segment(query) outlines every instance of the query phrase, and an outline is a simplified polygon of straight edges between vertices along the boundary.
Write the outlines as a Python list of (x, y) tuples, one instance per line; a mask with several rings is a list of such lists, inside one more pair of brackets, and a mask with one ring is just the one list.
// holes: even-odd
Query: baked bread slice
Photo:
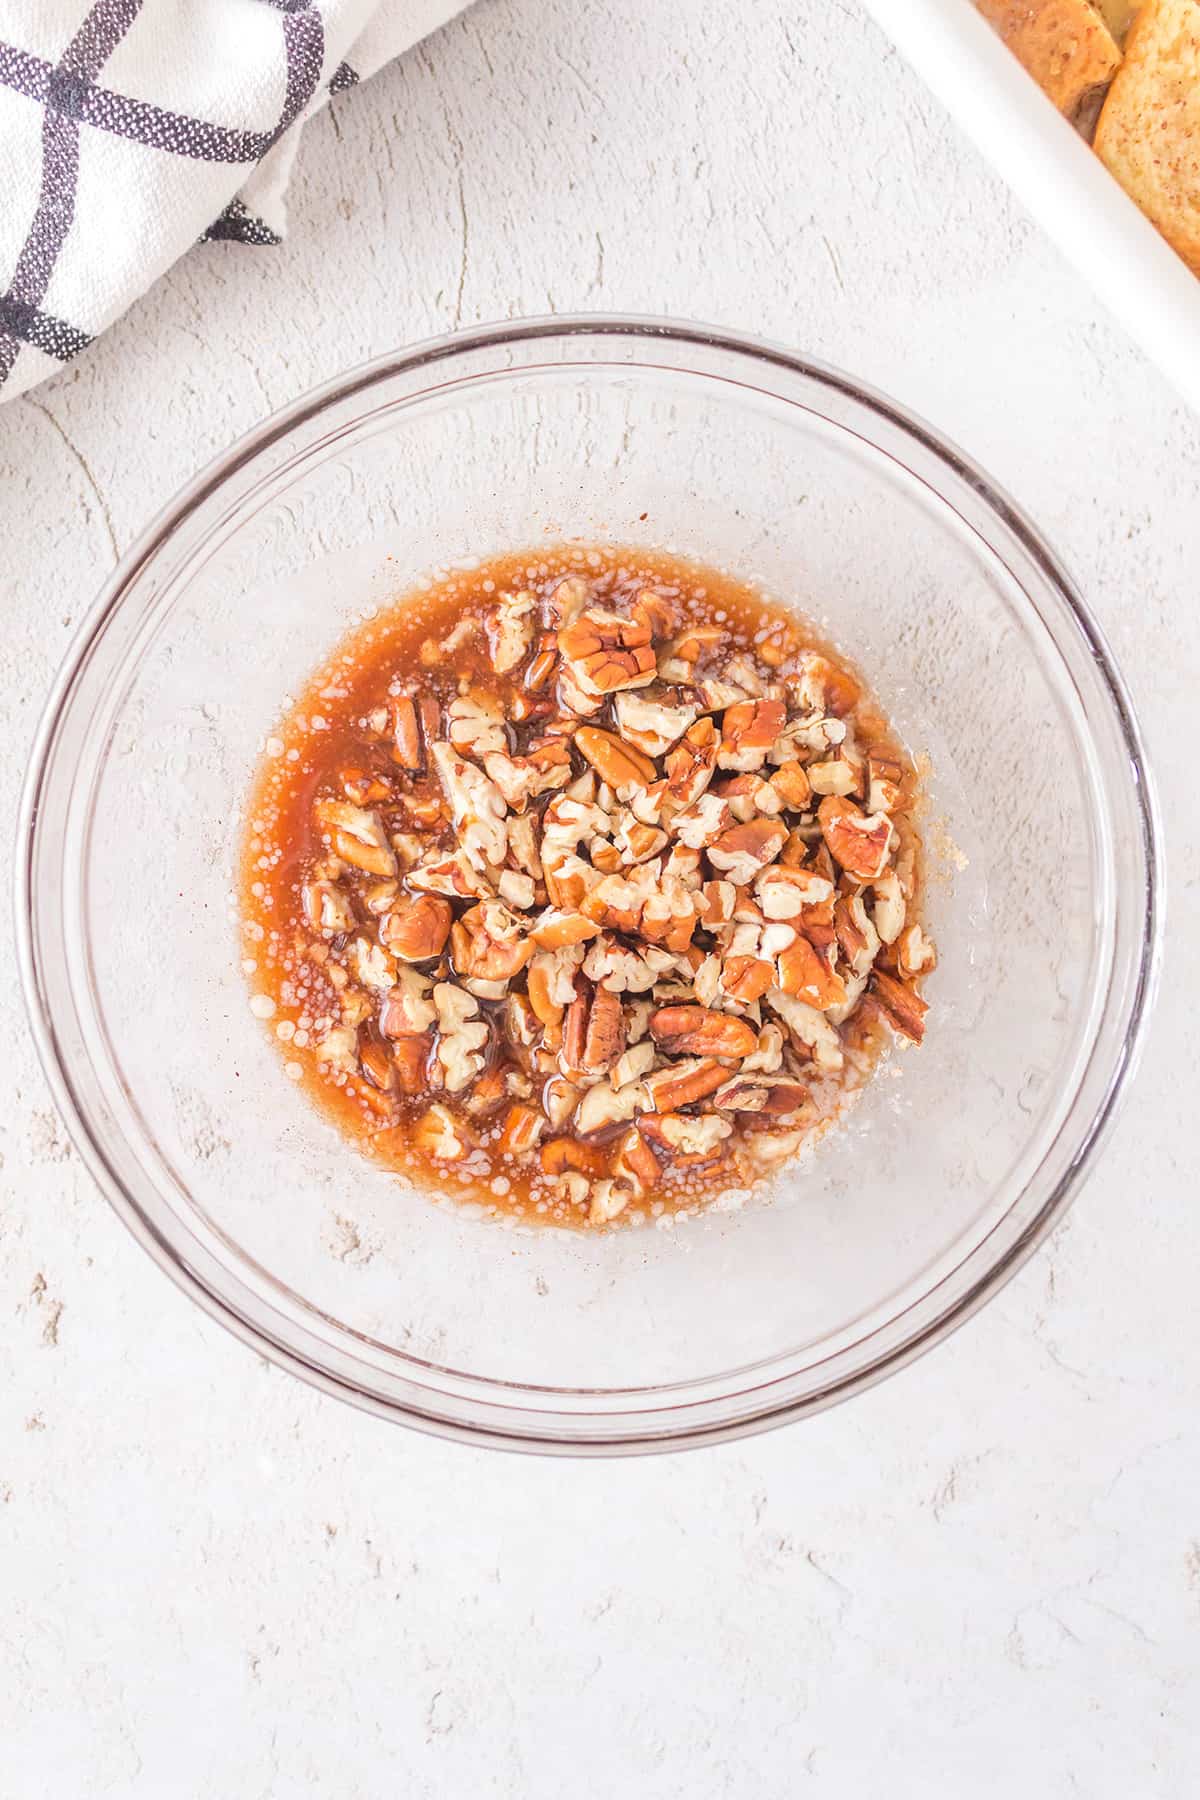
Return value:
[(1061, 112), (1073, 118), (1088, 95), (1111, 80), (1121, 63), (1121, 52), (1104, 19), (1089, 0), (976, 0), (977, 7)]
[(1127, 41), (1125, 61), (1109, 90), (1097, 127), (1093, 146), (1107, 167), (1188, 265), (1200, 276), (1200, 0), (1147, 0), (1135, 19)]

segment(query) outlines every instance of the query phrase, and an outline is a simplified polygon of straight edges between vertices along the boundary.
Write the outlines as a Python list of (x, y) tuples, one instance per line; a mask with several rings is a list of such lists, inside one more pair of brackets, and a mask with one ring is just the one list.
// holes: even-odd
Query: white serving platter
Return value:
[(1157, 233), (1071, 125), (1058, 112), (968, 0), (864, 0), (868, 11), (1006, 180), (1039, 224), (1056, 242), (1121, 323), (1194, 408), (1200, 413), (1200, 281)]

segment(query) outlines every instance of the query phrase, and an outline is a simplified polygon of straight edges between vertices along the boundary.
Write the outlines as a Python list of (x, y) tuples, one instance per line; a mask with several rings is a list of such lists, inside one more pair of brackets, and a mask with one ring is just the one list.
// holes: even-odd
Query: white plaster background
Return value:
[(1193, 775), (1200, 654), (1200, 424), (1124, 339), (850, 0), (484, 1), (312, 126), (297, 164), (290, 241), (280, 250), (198, 249), (83, 361), (0, 414), (0, 782), (6, 842), (37, 710), (81, 614), (118, 553), (193, 469), (269, 411), (351, 361), (462, 321), (585, 307), (679, 312), (758, 330), (852, 369), (911, 404), (964, 444), (1030, 508), (1074, 569), (1133, 684), (1157, 767), (1168, 835), (1171, 911), (1163, 998), (1131, 1101), (1099, 1169), (1052, 1242), (984, 1314), (921, 1364), (849, 1406), (791, 1430), (691, 1457), (582, 1465), (486, 1455), (388, 1429), (268, 1368), (185, 1302), (120, 1228), (68, 1147), (37, 1071), (10, 965), (0, 1004), (0, 1795), (272, 1800), (285, 1796), (793, 1796), (1184, 1796), (1200, 1784), (1200, 1344), (1196, 1307), (1200, 828)]

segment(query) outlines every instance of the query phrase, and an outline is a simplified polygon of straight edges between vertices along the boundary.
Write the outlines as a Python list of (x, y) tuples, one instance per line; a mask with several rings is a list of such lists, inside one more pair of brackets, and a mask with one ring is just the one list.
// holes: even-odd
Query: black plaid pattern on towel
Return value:
[(265, 247), (279, 243), (286, 223), (284, 196), (301, 125), (333, 95), (354, 85), (459, 11), (465, 0), (91, 0), (5, 0), (0, 10), (0, 401), (26, 390), (81, 351), (191, 245), (205, 238)]

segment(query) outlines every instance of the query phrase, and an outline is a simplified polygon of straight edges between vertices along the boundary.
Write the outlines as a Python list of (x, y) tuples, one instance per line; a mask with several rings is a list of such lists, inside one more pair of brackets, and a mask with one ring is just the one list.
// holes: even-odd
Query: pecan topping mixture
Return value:
[(259, 1016), (268, 1015), (293, 1079), (305, 1082), (376, 1159), (499, 1212), (595, 1227), (692, 1208), (726, 1190), (754, 1187), (829, 1125), (889, 1041), (921, 1042), (928, 1008), (918, 989), (937, 959), (919, 918), (920, 845), (912, 824), (915, 774), (857, 679), (788, 614), (726, 579), (667, 558), (567, 550), (501, 559), (374, 620), (340, 648), (281, 727), (255, 792), (244, 857), (244, 937)]

